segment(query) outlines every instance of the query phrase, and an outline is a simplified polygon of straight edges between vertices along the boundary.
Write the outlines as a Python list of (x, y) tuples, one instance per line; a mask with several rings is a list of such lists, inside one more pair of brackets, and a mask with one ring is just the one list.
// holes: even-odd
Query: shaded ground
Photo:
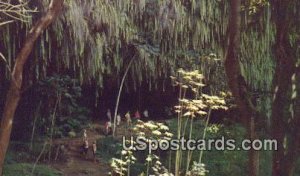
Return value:
[[(97, 158), (96, 162), (93, 161), (92, 157), (92, 153), (91, 149), (89, 150), (87, 160), (80, 152), (80, 147), (82, 144), (82, 138), (78, 137), (80, 138), (75, 138), (59, 139), (53, 142), (63, 144), (67, 146), (65, 151), (64, 154), (64, 158), (66, 158), (66, 162), (60, 161), (58, 161), (52, 164), (52, 168), (53, 167), (63, 173), (64, 176), (103, 176), (107, 175), (110, 170), (109, 163), (108, 165), (107, 161), (103, 161), (101, 158)], [(105, 128), (101, 125), (97, 124), (93, 124), (92, 128), (88, 130), (87, 129), (87, 134), (89, 142), (89, 145), (91, 145), (93, 141), (98, 140), (104, 137), (103, 135), (98, 132), (99, 130)]]

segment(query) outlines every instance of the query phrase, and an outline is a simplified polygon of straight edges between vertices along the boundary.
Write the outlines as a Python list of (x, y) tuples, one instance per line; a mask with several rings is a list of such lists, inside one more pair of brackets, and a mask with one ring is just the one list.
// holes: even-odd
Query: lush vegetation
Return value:
[[(8, 152), (5, 163), (4, 167), (4, 171), (3, 175), (5, 176), (26, 175), (47, 176), (59, 176), (63, 174), (60, 172), (46, 165), (39, 164), (35, 166), (34, 172), (32, 172), (33, 170), (33, 165), (29, 163), (28, 162), (34, 159), (35, 159), (34, 151), (32, 152), (27, 152), (29, 148), (25, 149), (21, 149), (20, 145), (21, 146), (24, 147), (24, 144), (17, 144), (13, 142), (11, 143), (12, 147), (11, 151)], [(35, 152), (39, 152), (40, 148), (35, 150)], [(17, 148), (18, 150), (15, 149)]]
[[(90, 163), (90, 167), (99, 167), (100, 172), (110, 170), (110, 174), (127, 175), (184, 175), (188, 176), (207, 175), (245, 175), (256, 176), (261, 175), (284, 176), (299, 175), (300, 141), (300, 54), (299, 50), (300, 36), (300, 0), (118, 0), (1, 0), (0, 8), (0, 175), (29, 175), (33, 172), (37, 175), (57, 175), (61, 174), (50, 168), (58, 161), (68, 161), (68, 157), (75, 158), (73, 152), (81, 152), (83, 129), (93, 136), (87, 139), (90, 144), (97, 139), (97, 159), (110, 161), (102, 165)], [(260, 139), (275, 139), (278, 144), (278, 151), (236, 151), (186, 151), (181, 149), (161, 151), (135, 151), (133, 147), (125, 150), (120, 137), (124, 136), (143, 137), (147, 140), (198, 139), (202, 140), (215, 139), (222, 137), (235, 139), (237, 143), (246, 138), (252, 141)], [(132, 116), (138, 109), (143, 116), (143, 110), (149, 110), (150, 114), (148, 119), (134, 120), (133, 124), (116, 126), (117, 114), (123, 116), (128, 110)], [(108, 120), (106, 110), (112, 109), (113, 136), (103, 136), (106, 130), (104, 125)], [(87, 159), (78, 157), (81, 162), (88, 163)]]

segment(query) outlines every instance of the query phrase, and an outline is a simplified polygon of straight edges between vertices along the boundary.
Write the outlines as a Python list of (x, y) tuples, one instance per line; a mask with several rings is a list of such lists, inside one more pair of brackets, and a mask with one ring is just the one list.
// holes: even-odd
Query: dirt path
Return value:
[[(80, 147), (82, 144), (82, 138), (68, 138), (66, 139), (62, 139), (54, 141), (54, 143), (58, 143), (63, 144), (67, 146), (64, 153), (64, 158), (66, 158), (66, 161), (58, 161), (52, 164), (52, 167), (62, 172), (64, 176), (103, 176), (107, 175), (110, 170), (109, 164), (105, 161), (104, 161), (100, 158), (99, 157), (97, 162), (94, 162), (92, 158), (92, 153), (89, 149), (87, 160), (81, 153), (80, 155)], [(88, 130), (87, 132), (89, 143), (90, 144), (94, 141), (100, 139), (104, 137), (105, 136), (101, 135), (94, 130)], [(99, 125), (93, 125), (93, 129), (98, 129), (102, 127)]]

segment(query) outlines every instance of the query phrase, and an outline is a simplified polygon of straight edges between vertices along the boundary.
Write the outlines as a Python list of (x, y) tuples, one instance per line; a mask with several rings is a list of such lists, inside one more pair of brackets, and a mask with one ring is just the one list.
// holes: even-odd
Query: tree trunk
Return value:
[[(235, 99), (235, 101), (239, 109), (241, 116), (242, 120), (247, 127), (247, 132), (249, 140), (253, 140), (257, 138), (255, 127), (255, 110), (253, 110), (251, 103), (251, 97), (249, 96), (248, 89), (246, 82), (244, 78), (241, 74), (239, 59), (238, 60), (239, 54), (241, 22), (241, 0), (231, 0), (230, 3), (231, 10), (230, 15), (228, 30), (229, 34), (229, 42), (226, 53), (225, 58), (225, 70), (227, 77), (228, 85)], [(250, 176), (254, 176), (258, 175), (259, 166), (258, 159), (258, 152), (251, 149), (248, 153), (249, 157), (248, 159), (249, 173)]]
[(291, 79), (293, 74), (295, 73), (295, 66), (296, 64), (295, 59), (294, 52), (289, 41), (289, 29), (290, 25), (289, 12), (290, 1), (280, 0), (273, 0), (272, 3), (273, 10), (272, 13), (273, 18), (275, 21), (276, 31), (275, 52), (276, 66), (274, 79), (273, 83), (274, 87), (274, 92), (272, 110), (272, 135), (273, 139), (277, 140), (278, 146), (278, 150), (273, 152), (272, 171), (272, 176), (286, 176), (290, 175), (286, 172), (292, 172), (291, 164), (293, 163), (292, 158), (295, 157), (292, 150), (293, 146), (287, 150), (289, 150), (285, 157), (284, 139), (286, 134), (286, 128), (285, 124), (287, 125), (284, 119), (287, 119), (288, 114), (286, 110), (290, 103), (290, 98), (289, 94), (292, 81)]
[(14, 116), (19, 101), (21, 96), (22, 79), (23, 75), (23, 69), (24, 65), (28, 59), (28, 57), (32, 50), (33, 46), (35, 42), (42, 33), (52, 22), (62, 9), (63, 3), (64, 0), (51, 0), (48, 11), (32, 28), (29, 33), (21, 50), (18, 54), (15, 60), (15, 64), (12, 73), (12, 77), (9, 89), (7, 95), (1, 122), (0, 129), (0, 175), (2, 175), (3, 170), (3, 166), (5, 157), (9, 143), (11, 132)]
[[(300, 153), (300, 127), (299, 129), (300, 123), (300, 98), (295, 97), (292, 101), (294, 105), (294, 115), (291, 121), (290, 120), (289, 131), (288, 133), (285, 128), (281, 130), (288, 134), (289, 134), (289, 136), (290, 140), (289, 140), (287, 149), (283, 149), (283, 151), (279, 152), (284, 154), (280, 155), (279, 155), (274, 152), (274, 155), (282, 157), (279, 162), (279, 163), (273, 172), (274, 174), (282, 176), (282, 175), (287, 176), (293, 176), (294, 174), (295, 166), (298, 160)], [(297, 89), (292, 91), (296, 91), (297, 95), (299, 95), (300, 93), (300, 68), (299, 64), (296, 64), (295, 73), (295, 80), (292, 80), (293, 84), (295, 84), (296, 88)], [(278, 163), (277, 161), (276, 164)]]
[(119, 101), (121, 96), (122, 91), (125, 80), (125, 79), (130, 68), (134, 60), (135, 55), (134, 57), (133, 55), (133, 57), (129, 63), (125, 72), (122, 79), (119, 90), (117, 99), (115, 108), (114, 117), (113, 132), (113, 137), (115, 137), (116, 129), (116, 119), (118, 112)]

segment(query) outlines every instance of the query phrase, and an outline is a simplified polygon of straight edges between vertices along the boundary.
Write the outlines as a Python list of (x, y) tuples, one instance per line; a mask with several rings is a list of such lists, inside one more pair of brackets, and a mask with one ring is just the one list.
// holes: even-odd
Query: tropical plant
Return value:
[[(24, 66), (33, 48), (34, 43), (45, 29), (52, 23), (56, 16), (58, 16), (63, 4), (63, 0), (52, 0), (49, 5), (49, 9), (48, 9), (46, 14), (38, 20), (36, 24), (33, 26), (29, 32), (29, 36), (26, 39), (24, 45), (15, 59), (15, 63), (12, 70), (9, 74), (11, 79), (11, 83), (7, 94), (5, 106), (3, 111), (3, 115), (1, 120), (0, 133), (0, 175), (2, 175), (4, 160), (5, 156), (9, 143), (12, 126), (12, 124), (14, 117), (19, 101), (21, 97), (21, 90), (23, 82), (23, 74)], [(10, 71), (10, 69), (7, 70)]]
[[(206, 117), (204, 132), (202, 137), (203, 141), (206, 137), (206, 133), (212, 109), (222, 109), (227, 110), (228, 108), (224, 97), (227, 94), (221, 93), (222, 97), (202, 93), (204, 85), (204, 77), (198, 70), (192, 71), (184, 71), (183, 69), (179, 69), (176, 77), (171, 76), (174, 86), (179, 86), (179, 105), (175, 107), (175, 111), (178, 115), (178, 121), (177, 138), (179, 139), (185, 136), (186, 131), (188, 122), (190, 118), (189, 136), (188, 139), (191, 139), (192, 135), (194, 118), (203, 116)], [(182, 153), (181, 149), (176, 151), (176, 157), (175, 174), (178, 175), (181, 171), (182, 159)], [(190, 171), (190, 166), (192, 155), (192, 151), (188, 151), (186, 162), (186, 174), (191, 173), (197, 171)], [(194, 163), (193, 169), (197, 168), (199, 164), (204, 167), (203, 160), (202, 162), (203, 151), (201, 151), (199, 155), (199, 161)], [(195, 98), (190, 100), (186, 98), (187, 90), (190, 89), (194, 94)], [(188, 118), (187, 119), (184, 124), (184, 118)], [(201, 172), (201, 174), (205, 174), (205, 172)], [(212, 90), (209, 91), (212, 92)]]
[[(60, 76), (56, 75), (40, 81), (34, 88), (36, 97), (33, 99), (43, 102), (39, 105), (40, 112), (38, 112), (36, 116), (41, 116), (37, 122), (40, 135), (51, 135), (50, 131), (46, 129), (54, 129), (53, 134), (54, 136), (59, 137), (67, 136), (69, 132), (80, 132), (88, 123), (89, 110), (87, 108), (80, 106), (78, 101), (81, 96), (81, 88), (79, 85), (77, 80), (72, 79), (68, 76)], [(58, 99), (60, 100), (56, 106), (55, 105)], [(52, 116), (55, 110), (55, 117)], [(57, 107), (55, 109), (50, 107)]]
[[(10, 134), (10, 125), (23, 87), (27, 87), (55, 72), (69, 73), (81, 83), (95, 83), (98, 87), (103, 88), (103, 81), (106, 76), (113, 75), (118, 79), (125, 73), (130, 63), (129, 59), (136, 54), (137, 58), (128, 71), (131, 79), (124, 80), (126, 85), (136, 88), (143, 81), (147, 82), (150, 89), (157, 87), (160, 79), (167, 79), (181, 67), (201, 70), (211, 91), (214, 95), (227, 86), (224, 81), (227, 75), (228, 86), (231, 90), (240, 111), (242, 120), (248, 128), (248, 137), (252, 139), (258, 138), (256, 124), (258, 117), (265, 118), (274, 138), (278, 139), (279, 143), (284, 143), (285, 136), (290, 136), (289, 145), (292, 152), (286, 152), (284, 146), (280, 145), (280, 152), (274, 152), (273, 169), (277, 172), (286, 170), (292, 173), (294, 164), (297, 157), (298, 136), (299, 132), (295, 127), (299, 122), (298, 98), (299, 56), (298, 42), (299, 34), (299, 0), (286, 1), (282, 0), (233, 0), (229, 1), (211, 0), (113, 0), (97, 1), (67, 0), (62, 14), (50, 29), (45, 29), (59, 13), (62, 6), (62, 1), (55, 0), (51, 1), (47, 20), (43, 15), (48, 5), (47, 0), (34, 0), (19, 6), (18, 1), (7, 1), (0, 2), (0, 24), (7, 24), (6, 20), (13, 18), (24, 19), (29, 22), (25, 23), (20, 20), (0, 28), (0, 47), (1, 51), (0, 76), (17, 83), (12, 85), (8, 94), (8, 101), (3, 118)], [(257, 175), (258, 167), (258, 153), (249, 151), (249, 170), (253, 171), (252, 175)], [(2, 139), (7, 142), (1, 143), (1, 154), (5, 154), (9, 139), (9, 135), (5, 135)], [(32, 20), (27, 15), (26, 9), (38, 9), (38, 12), (32, 14)], [(24, 82), (22, 87), (23, 67), (28, 57), (32, 58), (25, 67)], [(294, 160), (290, 163), (285, 160), (291, 155)], [(95, 94), (97, 99), (100, 89), (96, 89)], [(280, 163), (283, 168), (277, 167), (276, 163)], [(7, 12), (15, 9), (17, 13)], [(33, 21), (39, 22), (32, 27)], [(21, 43), (25, 43), (26, 47), (22, 47)], [(225, 62), (219, 58), (226, 58)], [(36, 40), (38, 45), (33, 46)], [(5, 156), (0, 155), (0, 160)], [(10, 112), (7, 116), (7, 108)], [(132, 80), (131, 84), (127, 83)]]
[(112, 159), (111, 165), (113, 172), (122, 175), (130, 175), (132, 165), (137, 163), (137, 162), (141, 163), (146, 166), (139, 174), (144, 174), (148, 175), (150, 174), (161, 175), (165, 174), (166, 176), (170, 176), (172, 175), (169, 170), (165, 167), (163, 165), (158, 154), (159, 149), (158, 151), (150, 149), (153, 146), (147, 146), (147, 152), (142, 154), (136, 150), (135, 145), (135, 138), (142, 137), (144, 141), (150, 144), (154, 140), (160, 142), (161, 140), (170, 141), (173, 135), (173, 134), (169, 132), (169, 128), (165, 124), (151, 121), (145, 122), (138, 120), (133, 129), (133, 138), (127, 139), (126, 141), (126, 145), (130, 145), (130, 148), (124, 149), (120, 152), (121, 156), (120, 159), (116, 158)]

